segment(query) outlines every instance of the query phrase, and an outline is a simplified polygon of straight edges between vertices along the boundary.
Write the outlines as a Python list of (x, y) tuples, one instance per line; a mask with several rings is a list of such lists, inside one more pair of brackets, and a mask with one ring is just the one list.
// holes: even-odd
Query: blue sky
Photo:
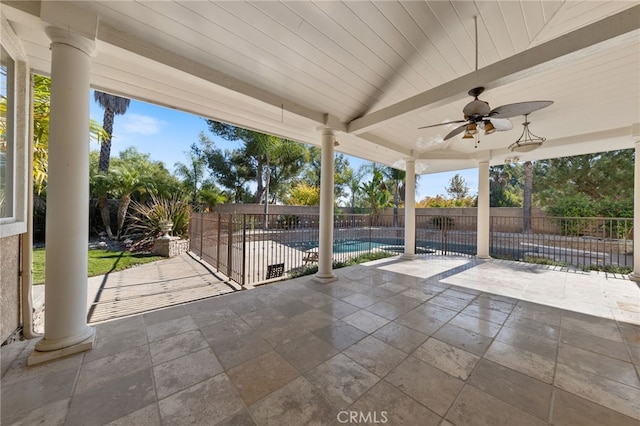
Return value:
[[(167, 108), (138, 101), (132, 100), (129, 108), (124, 115), (115, 117), (112, 143), (112, 156), (117, 156), (120, 151), (132, 146), (136, 147), (140, 152), (149, 154), (153, 160), (162, 161), (169, 170), (173, 171), (176, 162), (187, 162), (186, 153), (192, 143), (197, 142), (199, 133), (203, 132), (216, 143), (218, 147), (233, 149), (241, 145), (237, 142), (229, 142), (215, 136), (208, 131), (205, 120), (197, 116)], [(425, 175), (421, 176), (418, 182), (416, 200), (422, 200), (425, 196), (446, 195), (445, 188), (456, 172)], [(477, 195), (477, 169), (471, 169), (458, 172), (465, 180), (470, 189), (470, 195)], [(94, 101), (92, 92), (90, 114), (91, 118), (102, 124), (103, 118), (103, 110)], [(347, 156), (351, 166), (354, 170), (367, 161), (354, 157)], [(93, 144), (91, 150), (99, 150), (98, 144)]]

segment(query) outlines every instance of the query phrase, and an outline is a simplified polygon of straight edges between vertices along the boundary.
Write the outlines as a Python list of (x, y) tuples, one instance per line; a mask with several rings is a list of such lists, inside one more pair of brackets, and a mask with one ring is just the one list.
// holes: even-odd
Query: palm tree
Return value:
[(206, 160), (203, 156), (198, 157), (193, 151), (188, 153), (189, 158), (189, 162), (185, 164), (181, 162), (176, 162), (174, 166), (175, 168), (175, 174), (182, 179), (183, 183), (188, 189), (191, 195), (191, 203), (193, 207), (196, 207), (199, 192), (205, 180), (205, 174)]
[(109, 165), (111, 148), (111, 143), (114, 119), (115, 115), (121, 115), (125, 114), (130, 104), (130, 99), (117, 96), (98, 91), (94, 91), (94, 100), (104, 109), (103, 128), (106, 133), (101, 145), (100, 158), (98, 168), (99, 172), (107, 173), (109, 169)]
[(363, 165), (355, 172), (351, 169), (347, 172), (345, 177), (346, 185), (349, 189), (351, 194), (351, 207), (354, 208), (356, 207), (358, 196), (362, 188), (360, 188), (362, 180), (367, 173), (368, 169), (366, 165)]
[(124, 229), (124, 225), (129, 206), (131, 202), (131, 196), (134, 192), (144, 190), (145, 183), (137, 169), (123, 165), (122, 167), (115, 169), (109, 179), (112, 183), (114, 195), (119, 199), (117, 214), (117, 232), (116, 236), (117, 240), (121, 239)]
[(382, 166), (382, 172), (389, 182), (389, 183), (393, 190), (393, 205), (394, 209), (393, 214), (393, 226), (397, 228), (398, 224), (399, 205), (405, 198), (405, 184), (406, 172), (389, 166)]
[[(104, 110), (103, 124), (104, 136), (101, 145), (98, 167), (98, 171), (106, 175), (109, 169), (112, 136), (114, 119), (115, 115), (123, 115), (127, 110), (131, 101), (128, 99), (98, 91), (94, 91), (94, 99)], [(106, 232), (109, 239), (113, 239), (113, 235), (111, 230), (110, 215), (106, 198), (106, 194), (99, 196), (98, 203), (101, 211), (101, 215)]]
[(383, 179), (383, 175), (381, 171), (374, 167), (371, 181), (363, 183), (360, 188), (360, 190), (366, 203), (371, 210), (372, 222), (377, 221), (379, 213), (385, 207), (392, 205), (392, 196), (386, 184)]

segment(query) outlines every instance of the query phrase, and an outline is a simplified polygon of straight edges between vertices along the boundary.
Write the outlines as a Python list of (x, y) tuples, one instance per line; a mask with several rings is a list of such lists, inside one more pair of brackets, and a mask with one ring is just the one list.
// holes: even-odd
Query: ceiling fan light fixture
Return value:
[(484, 123), (484, 127), (485, 131), (484, 133), (485, 135), (489, 135), (495, 133), (497, 129), (494, 126), (489, 120), (485, 120)]
[(528, 114), (524, 114), (525, 120), (523, 124), (524, 127), (523, 132), (518, 140), (509, 146), (509, 149), (513, 152), (529, 152), (534, 150), (540, 147), (546, 140), (546, 138), (537, 136), (529, 131), (529, 126), (530, 122), (528, 122), (527, 117)]
[(475, 122), (472, 122), (467, 125), (467, 127), (466, 132), (472, 135), (478, 134), (477, 125)]
[(468, 130), (467, 130), (462, 138), (463, 139), (474, 139), (474, 134), (469, 132)]

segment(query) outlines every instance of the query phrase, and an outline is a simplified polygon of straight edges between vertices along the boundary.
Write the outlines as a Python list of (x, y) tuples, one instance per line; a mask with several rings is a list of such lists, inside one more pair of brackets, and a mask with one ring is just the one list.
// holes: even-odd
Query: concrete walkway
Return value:
[(95, 323), (192, 301), (232, 292), (239, 288), (230, 283), (226, 277), (218, 273), (208, 265), (186, 253), (176, 257), (146, 264), (101, 276), (88, 278), (88, 323)]
[[(225, 276), (190, 254), (186, 253), (179, 256), (133, 267), (128, 269), (88, 278), (87, 309), (88, 323), (97, 323), (187, 302), (193, 301), (236, 291), (240, 289)], [(34, 305), (38, 312), (44, 303), (44, 285), (33, 286)], [(44, 332), (42, 321), (38, 321), (36, 332)]]

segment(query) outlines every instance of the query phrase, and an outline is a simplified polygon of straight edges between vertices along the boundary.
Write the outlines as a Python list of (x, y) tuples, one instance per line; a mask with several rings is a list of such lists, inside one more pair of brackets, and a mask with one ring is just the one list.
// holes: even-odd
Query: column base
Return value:
[(417, 259), (418, 256), (415, 254), (409, 254), (405, 253), (400, 256), (400, 258), (403, 260), (413, 260)]
[(83, 340), (58, 349), (47, 349), (50, 347), (59, 347), (62, 343), (58, 341), (53, 342), (42, 339), (37, 343), (35, 349), (29, 357), (27, 361), (28, 366), (34, 365), (86, 351), (93, 348), (95, 339), (95, 329), (92, 327), (87, 327), (87, 332), (82, 334)]
[(640, 273), (634, 272), (633, 272), (628, 276), (630, 280), (640, 284)]
[(478, 254), (477, 253), (476, 258), (485, 260), (490, 259), (491, 259), (491, 256), (489, 255), (482, 254)]
[(338, 280), (338, 278), (334, 275), (332, 274), (328, 276), (325, 275), (321, 276), (315, 274), (311, 280), (318, 283), (323, 284), (327, 284)]

